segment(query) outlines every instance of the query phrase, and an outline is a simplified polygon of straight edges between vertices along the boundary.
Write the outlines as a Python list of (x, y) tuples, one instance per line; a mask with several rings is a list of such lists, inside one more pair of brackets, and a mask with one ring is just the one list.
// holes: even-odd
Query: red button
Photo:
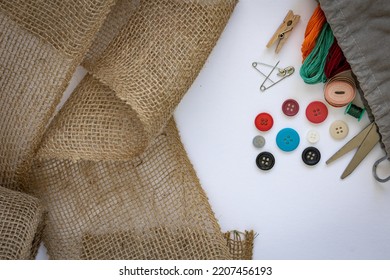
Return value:
[(327, 117), (328, 115), (328, 110), (326, 106), (323, 102), (319, 101), (314, 101), (309, 104), (306, 109), (306, 116), (309, 121), (316, 124), (323, 122)]
[(285, 115), (290, 116), (294, 116), (298, 113), (299, 109), (299, 105), (297, 101), (293, 99), (287, 99), (282, 105), (282, 110)]
[(271, 115), (267, 113), (264, 112), (257, 115), (254, 122), (257, 129), (261, 131), (267, 131), (271, 129), (273, 125), (273, 119)]

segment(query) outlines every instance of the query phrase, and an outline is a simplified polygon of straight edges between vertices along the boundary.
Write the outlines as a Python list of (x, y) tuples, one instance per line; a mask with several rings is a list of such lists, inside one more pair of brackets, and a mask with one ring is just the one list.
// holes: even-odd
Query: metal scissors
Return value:
[(355, 169), (380, 140), (380, 136), (377, 130), (377, 127), (374, 122), (370, 124), (354, 137), (332, 156), (326, 161), (326, 165), (336, 160), (345, 154), (356, 148), (358, 148), (355, 154), (350, 162), (342, 174), (341, 179), (345, 178), (352, 173)]

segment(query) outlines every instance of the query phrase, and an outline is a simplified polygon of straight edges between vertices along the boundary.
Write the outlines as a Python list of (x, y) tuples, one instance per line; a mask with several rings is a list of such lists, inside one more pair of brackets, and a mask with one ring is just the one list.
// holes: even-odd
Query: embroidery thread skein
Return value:
[(336, 38), (329, 50), (329, 52), (326, 59), (326, 63), (325, 65), (324, 72), (327, 78), (328, 79), (329, 79), (334, 76), (343, 71), (351, 69), (351, 68), (344, 55), (339, 45), (338, 44)]
[(310, 84), (314, 84), (322, 82), (326, 82), (327, 79), (324, 73), (324, 71), (326, 60), (329, 50), (332, 45), (334, 41), (334, 36), (330, 27), (328, 23), (326, 22), (323, 27), (315, 45), (313, 49), (304, 61), (300, 69), (300, 74), (305, 83)]
[(305, 32), (305, 38), (302, 44), (301, 50), (302, 54), (302, 60), (303, 62), (306, 58), (314, 48), (316, 43), (316, 41), (323, 27), (323, 26), (326, 22), (326, 18), (324, 14), (324, 13), (320, 7), (320, 5), (318, 5), (308, 22)]

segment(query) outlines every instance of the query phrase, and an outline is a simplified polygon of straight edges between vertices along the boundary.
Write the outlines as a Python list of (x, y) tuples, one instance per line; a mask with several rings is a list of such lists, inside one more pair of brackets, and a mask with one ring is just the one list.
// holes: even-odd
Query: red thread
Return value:
[(324, 70), (325, 76), (329, 79), (334, 76), (343, 71), (351, 69), (351, 68), (344, 55), (339, 45), (338, 44), (336, 38), (329, 50), (329, 52), (326, 59), (326, 62)]

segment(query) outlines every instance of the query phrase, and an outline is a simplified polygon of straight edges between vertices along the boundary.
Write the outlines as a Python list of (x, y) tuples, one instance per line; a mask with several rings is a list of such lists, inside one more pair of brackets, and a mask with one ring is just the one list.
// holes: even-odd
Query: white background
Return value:
[[(236, 229), (241, 231), (253, 229), (258, 234), (254, 247), (253, 259), (390, 259), (390, 183), (377, 183), (372, 175), (372, 164), (385, 153), (378, 144), (374, 149), (350, 176), (341, 181), (340, 176), (356, 151), (350, 153), (328, 166), (324, 162), (351, 138), (369, 123), (367, 115), (360, 121), (344, 113), (344, 108), (338, 109), (328, 106), (329, 115), (326, 121), (317, 125), (312, 124), (305, 118), (305, 108), (313, 100), (323, 100), (323, 84), (305, 85), (298, 72), (302, 63), (301, 48), (307, 23), (317, 4), (315, 0), (240, 0), (221, 37), (198, 77), (176, 110), (175, 117), (184, 145), (223, 231)], [(250, 66), (254, 61), (274, 64), (280, 60), (279, 67), (294, 66), (296, 71), (293, 75), (266, 91), (261, 93), (259, 88), (264, 78)], [(265, 46), (290, 9), (302, 17), (279, 54), (274, 54), (275, 45), (268, 50)], [(321, 140), (314, 145), (323, 154), (320, 163), (312, 167), (306, 166), (301, 159), (301, 152), (310, 144), (306, 139), (306, 134), (312, 128), (320, 133)], [(284, 127), (294, 128), (300, 135), (301, 143), (295, 151), (287, 153), (278, 149), (275, 140), (277, 132)], [(255, 159), (260, 152), (265, 150), (273, 153), (276, 159), (275, 167), (267, 173), (256, 168)], [(344, 120), (349, 126), (350, 131), (346, 139), (337, 141), (330, 137), (329, 127), (332, 122), (339, 119)], [(274, 126), (269, 132), (261, 133), (254, 127), (254, 117), (263, 110), (274, 117)], [(286, 117), (281, 110), (281, 105), (288, 97), (299, 101), (300, 111), (295, 117)], [(252, 144), (253, 137), (258, 134), (263, 135), (267, 141), (264, 148), (256, 149)], [(390, 174), (390, 168), (386, 162), (380, 175)], [(78, 71), (71, 87), (83, 76)], [(37, 258), (46, 258), (42, 248)]]

